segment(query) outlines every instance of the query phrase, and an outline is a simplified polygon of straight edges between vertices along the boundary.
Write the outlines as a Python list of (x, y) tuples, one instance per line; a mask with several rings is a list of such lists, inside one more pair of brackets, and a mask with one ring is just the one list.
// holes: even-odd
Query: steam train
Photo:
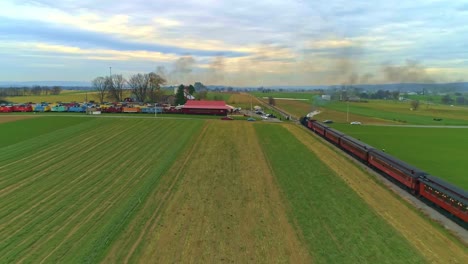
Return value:
[(456, 222), (466, 229), (468, 228), (468, 192), (443, 180), (429, 174), (388, 154), (334, 129), (327, 126), (315, 120), (303, 117), (300, 122), (306, 127), (368, 166), (375, 170), (380, 172), (388, 178), (421, 199), (437, 208), (441, 208), (447, 214), (456, 218)]

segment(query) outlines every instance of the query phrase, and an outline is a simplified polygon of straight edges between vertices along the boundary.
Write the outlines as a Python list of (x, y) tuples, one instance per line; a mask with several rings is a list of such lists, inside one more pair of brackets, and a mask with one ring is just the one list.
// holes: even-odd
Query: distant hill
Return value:
[(0, 81), (0, 87), (30, 87), (38, 85), (41, 86), (60, 86), (65, 88), (68, 87), (81, 87), (85, 88), (87, 87), (91, 87), (91, 83), (89, 82), (77, 81), (36, 81), (16, 82)]

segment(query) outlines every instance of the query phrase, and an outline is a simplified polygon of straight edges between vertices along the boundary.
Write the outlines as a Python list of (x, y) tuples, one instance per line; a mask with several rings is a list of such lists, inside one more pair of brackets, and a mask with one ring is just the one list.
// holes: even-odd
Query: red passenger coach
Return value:
[(382, 175), (392, 180), (400, 186), (410, 191), (416, 196), (426, 202), (430, 202), (432, 207), (454, 216), (456, 222), (466, 229), (468, 229), (468, 192), (456, 186), (446, 182), (396, 158), (388, 154), (347, 135), (318, 122), (305, 117), (301, 119), (301, 124), (316, 133), (362, 162), (376, 171), (380, 171)]
[(368, 151), (373, 148), (372, 147), (358, 140), (348, 136), (342, 136), (340, 142), (340, 147), (341, 147), (347, 151), (360, 159), (364, 162), (367, 162), (368, 155)]
[(328, 128), (325, 133), (325, 137), (332, 142), (337, 145), (339, 145), (340, 141), (340, 138), (344, 136), (344, 134), (334, 129), (330, 128)]
[(325, 129), (329, 128), (328, 127), (318, 122), (313, 122), (309, 121), (309, 124), (312, 123), (310, 128), (315, 132), (323, 136), (325, 136)]
[(419, 169), (393, 157), (381, 151), (374, 149), (369, 151), (368, 161), (369, 165), (374, 167), (385, 173), (396, 180), (409, 188), (414, 191), (418, 190), (418, 177), (426, 174)]
[(419, 194), (423, 197), (449, 212), (453, 215), (462, 220), (466, 223), (468, 223), (468, 195), (466, 191), (442, 180), (433, 176), (427, 175), (425, 177), (421, 177), (420, 181), (419, 190)]

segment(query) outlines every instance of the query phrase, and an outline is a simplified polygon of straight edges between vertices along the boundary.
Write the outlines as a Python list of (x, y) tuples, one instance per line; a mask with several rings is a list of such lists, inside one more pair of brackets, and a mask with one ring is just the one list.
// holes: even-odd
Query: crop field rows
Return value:
[[(375, 191), (376, 182), (341, 156), (327, 148), (304, 130), (292, 124), (285, 125), (213, 120), (157, 120), (114, 118), (73, 118), (81, 121), (65, 121), (64, 117), (41, 117), (1, 124), (0, 132), (18, 122), (31, 125), (29, 137), (23, 136), (10, 143), (0, 142), (0, 262), (61, 262), (70, 263), (83, 262), (122, 263), (210, 262), (223, 263), (227, 262), (360, 263), (422, 263), (426, 262), (461, 263), (466, 255), (461, 244), (434, 226), (386, 190)], [(34, 133), (34, 127), (40, 127), (36, 120), (43, 119), (45, 123), (56, 118), (56, 129)], [(376, 201), (385, 200), (390, 206), (381, 209)], [(401, 218), (400, 210), (411, 216), (407, 221)], [(335, 163), (345, 165), (348, 176)], [(451, 250), (440, 251), (445, 246)]]
[[(2, 203), (0, 211), (0, 235), (3, 239), (0, 243), (0, 253), (7, 262), (33, 260), (75, 262), (95, 260), (129, 218), (141, 202), (158, 181), (161, 174), (165, 171), (187, 142), (191, 133), (200, 125), (196, 123), (182, 125), (175, 122), (167, 122), (165, 126), (159, 126), (146, 122), (120, 120), (116, 122), (99, 120), (99, 125), (94, 121), (93, 128), (85, 130), (92, 122), (84, 123), (83, 127), (75, 127), (53, 133), (36, 140), (46, 145), (34, 149), (28, 141), (8, 147), (17, 151), (2, 151), (0, 172), (3, 176), (0, 182), (0, 195)], [(177, 134), (178, 140), (171, 139), (174, 135), (171, 130), (181, 131)], [(97, 133), (101, 130), (118, 131), (113, 133)], [(137, 130), (142, 132), (137, 136), (128, 136)]]

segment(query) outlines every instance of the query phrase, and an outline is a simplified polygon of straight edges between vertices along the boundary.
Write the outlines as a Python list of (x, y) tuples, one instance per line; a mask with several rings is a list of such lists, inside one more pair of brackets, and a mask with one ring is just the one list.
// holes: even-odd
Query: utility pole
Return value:
[(347, 122), (349, 122), (349, 99), (347, 102)]

